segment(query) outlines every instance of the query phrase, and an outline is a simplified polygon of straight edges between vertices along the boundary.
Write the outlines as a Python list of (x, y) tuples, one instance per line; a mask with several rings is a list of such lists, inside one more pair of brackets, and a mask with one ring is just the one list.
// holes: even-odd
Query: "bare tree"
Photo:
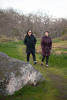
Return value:
[(44, 32), (44, 31), (48, 30), (50, 33), (50, 34), (53, 38), (62, 36), (63, 34), (67, 34), (67, 19), (59, 18), (61, 19), (54, 19), (46, 14), (42, 15), (42, 13), (24, 15), (24, 14), (21, 15), (14, 11), (15, 10), (9, 9), (11, 10), (0, 10), (0, 35), (5, 35), (9, 37), (15, 37), (19, 39), (23, 39), (24, 37), (24, 33), (25, 35), (28, 29), (32, 29), (33, 33), (36, 34), (37, 37), (39, 37), (43, 36)]

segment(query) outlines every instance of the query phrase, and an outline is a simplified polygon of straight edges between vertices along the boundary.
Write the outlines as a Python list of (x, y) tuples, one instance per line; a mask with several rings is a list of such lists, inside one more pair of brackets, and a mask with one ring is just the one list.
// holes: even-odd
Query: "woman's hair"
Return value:
[(45, 31), (44, 33), (47, 33), (45, 32), (49, 33), (49, 31)]
[(28, 32), (31, 30), (31, 34), (32, 32), (31, 28), (30, 30), (29, 28), (27, 31), (27, 36), (28, 34)]

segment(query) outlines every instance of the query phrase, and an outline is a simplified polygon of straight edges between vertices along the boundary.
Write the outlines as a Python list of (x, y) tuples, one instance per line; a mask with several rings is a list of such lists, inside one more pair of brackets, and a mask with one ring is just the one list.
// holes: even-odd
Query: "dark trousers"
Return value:
[(32, 54), (33, 58), (33, 61), (36, 61), (36, 57), (34, 52), (31, 52), (31, 53), (27, 53), (27, 62), (29, 62), (30, 54)]
[(44, 62), (45, 57), (46, 57), (46, 64), (48, 64), (49, 56), (45, 56), (42, 57), (42, 62)]

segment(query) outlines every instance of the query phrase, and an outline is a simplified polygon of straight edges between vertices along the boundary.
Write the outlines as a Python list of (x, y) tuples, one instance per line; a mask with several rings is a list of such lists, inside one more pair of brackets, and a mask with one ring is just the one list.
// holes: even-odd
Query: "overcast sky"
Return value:
[(67, 0), (0, 0), (0, 8), (4, 9), (11, 8), (16, 9), (20, 12), (22, 12), (26, 14), (30, 13), (34, 13), (38, 11), (39, 10), (41, 10), (41, 12), (46, 12), (48, 14), (53, 16), (54, 17), (62, 17), (67, 18)]

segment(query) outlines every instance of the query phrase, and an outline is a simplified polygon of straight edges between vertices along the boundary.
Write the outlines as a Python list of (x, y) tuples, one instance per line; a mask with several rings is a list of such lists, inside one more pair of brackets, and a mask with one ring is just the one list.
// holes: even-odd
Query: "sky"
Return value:
[(67, 0), (0, 0), (0, 9), (9, 9), (9, 8), (17, 10), (19, 13), (23, 12), (25, 14), (31, 13), (35, 13), (39, 11), (44, 14), (44, 13), (48, 13), (47, 14), (57, 18), (67, 18), (67, 10), (66, 12), (67, 8)]

